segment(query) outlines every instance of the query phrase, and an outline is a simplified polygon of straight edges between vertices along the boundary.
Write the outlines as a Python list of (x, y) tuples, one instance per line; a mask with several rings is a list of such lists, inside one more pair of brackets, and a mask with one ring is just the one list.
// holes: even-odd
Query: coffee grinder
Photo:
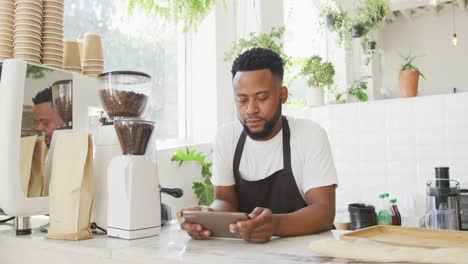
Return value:
[(147, 145), (155, 140), (151, 140), (154, 128), (154, 122), (140, 118), (146, 106), (151, 90), (151, 77), (145, 73), (130, 71), (114, 71), (100, 74), (98, 77), (101, 83), (99, 94), (102, 105), (112, 123), (121, 148), (121, 153), (112, 157), (107, 165), (107, 235), (109, 236), (127, 239), (134, 239), (153, 236), (160, 234), (161, 218), (159, 187), (159, 179), (157, 173), (155, 147), (150, 148), (152, 153), (147, 153)]

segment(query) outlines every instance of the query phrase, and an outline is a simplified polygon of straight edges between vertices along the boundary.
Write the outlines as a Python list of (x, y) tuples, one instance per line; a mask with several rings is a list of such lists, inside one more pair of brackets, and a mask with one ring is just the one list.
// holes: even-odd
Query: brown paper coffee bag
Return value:
[(84, 133), (61, 133), (53, 136), (57, 136), (52, 158), (51, 178), (49, 188), (49, 228), (47, 237), (51, 239), (76, 240), (80, 240), (92, 238), (90, 227), (90, 222), (92, 206), (94, 197), (93, 174), (93, 145), (91, 135)]
[(44, 190), (45, 161), (47, 153), (47, 148), (45, 144), (45, 140), (44, 136), (40, 136), (42, 137), (37, 137), (32, 158), (31, 172), (29, 182), (28, 193), (28, 197), (39, 197), (43, 196)]
[(43, 195), (44, 187), (44, 175), (45, 159), (47, 151), (44, 141), (44, 137), (30, 136), (21, 138), (20, 161), (20, 167), (21, 187), (24, 193), (28, 197), (40, 197)]

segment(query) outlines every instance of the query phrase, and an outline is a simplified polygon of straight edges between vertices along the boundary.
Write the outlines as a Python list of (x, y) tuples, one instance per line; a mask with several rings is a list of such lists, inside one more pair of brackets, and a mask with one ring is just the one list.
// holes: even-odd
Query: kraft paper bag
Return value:
[(28, 197), (40, 197), (43, 195), (44, 187), (45, 159), (47, 152), (43, 135), (40, 137), (34, 136), (30, 136), (21, 138), (20, 159), (20, 167), (21, 187), (24, 194)]
[(93, 144), (91, 135), (84, 133), (64, 133), (57, 135), (56, 142), (53, 152), (52, 160), (51, 177), (49, 187), (49, 228), (47, 238), (53, 239), (72, 240), (80, 240), (92, 238), (90, 227), (91, 212), (94, 196), (93, 171)]

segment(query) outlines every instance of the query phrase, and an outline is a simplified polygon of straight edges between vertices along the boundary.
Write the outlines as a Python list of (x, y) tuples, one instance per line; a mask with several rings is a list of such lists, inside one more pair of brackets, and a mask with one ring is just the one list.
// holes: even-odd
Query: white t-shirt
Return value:
[[(290, 130), (291, 165), (293, 174), (299, 190), (302, 196), (309, 190), (313, 188), (337, 184), (337, 177), (328, 139), (325, 130), (313, 121), (287, 117)], [(255, 181), (263, 179), (284, 168), (283, 163), (282, 129), (275, 137), (267, 141), (256, 141), (247, 136), (244, 147), (239, 167), (240, 174), (243, 179), (250, 181)], [(235, 150), (241, 133), (243, 129), (241, 124), (238, 120), (221, 126), (218, 130), (214, 144), (213, 155), (213, 166), (212, 181), (215, 186), (230, 186), (235, 184), (233, 169), (233, 162)]]

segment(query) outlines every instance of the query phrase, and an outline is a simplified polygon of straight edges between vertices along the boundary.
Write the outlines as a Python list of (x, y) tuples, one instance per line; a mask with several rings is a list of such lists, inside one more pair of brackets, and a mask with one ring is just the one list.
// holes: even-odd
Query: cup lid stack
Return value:
[(64, 0), (43, 0), (43, 14), (42, 37), (42, 64), (58, 68), (63, 68), (63, 59), (64, 45), (63, 41), (64, 33), (63, 27), (64, 7)]
[(104, 66), (104, 62), (102, 44), (100, 35), (95, 33), (89, 33), (89, 32), (85, 34), (83, 41), (82, 54), (82, 74), (89, 76), (96, 76), (103, 72)]
[(13, 41), (14, 19), (14, 0), (2, 0), (0, 3), (0, 60), (8, 59), (13, 57)]
[(13, 44), (13, 57), (25, 60), (34, 63), (40, 63), (41, 56), (42, 22), (42, 13), (43, 4), (42, 0), (15, 0), (15, 6)]

